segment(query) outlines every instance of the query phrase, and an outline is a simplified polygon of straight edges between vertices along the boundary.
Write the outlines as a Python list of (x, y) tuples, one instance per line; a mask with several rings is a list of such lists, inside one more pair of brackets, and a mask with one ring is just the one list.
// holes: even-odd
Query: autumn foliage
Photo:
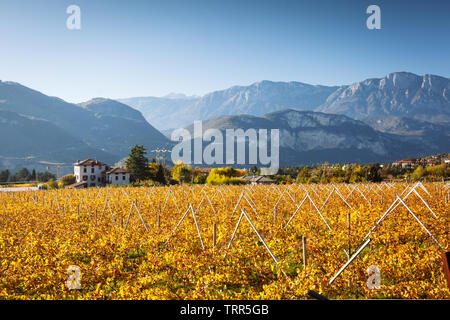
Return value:
[[(121, 188), (96, 188), (81, 190), (50, 190), (34, 192), (0, 193), (0, 299), (305, 299), (308, 290), (315, 290), (332, 299), (363, 298), (450, 299), (440, 255), (449, 249), (450, 206), (448, 184), (430, 183), (415, 189), (429, 207), (414, 193), (403, 201), (443, 247), (438, 245), (404, 206), (399, 206), (370, 234), (371, 242), (332, 284), (327, 283), (348, 260), (347, 252), (354, 253), (363, 239), (398, 196), (403, 196), (414, 184), (340, 184), (268, 186), (188, 186)], [(81, 273), (81, 290), (69, 290), (66, 284), (68, 266), (79, 266)], [(378, 266), (381, 272), (380, 289), (369, 289), (367, 269), (372, 265)], [(259, 238), (247, 219), (243, 218), (227, 252), (231, 239), (243, 209), (264, 241)], [(302, 235), (307, 238), (307, 266), (303, 265)], [(274, 261), (264, 243), (279, 263)], [(300, 209), (291, 217), (302, 202)]]

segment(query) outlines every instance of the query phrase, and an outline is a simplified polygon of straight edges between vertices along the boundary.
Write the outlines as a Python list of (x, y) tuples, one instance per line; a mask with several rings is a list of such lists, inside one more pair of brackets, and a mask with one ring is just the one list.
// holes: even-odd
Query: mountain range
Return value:
[[(339, 163), (353, 162), (357, 163), (378, 162), (386, 162), (414, 156), (424, 156), (430, 154), (443, 152), (450, 149), (450, 130), (442, 130), (442, 126), (430, 124), (431, 127), (419, 121), (420, 127), (415, 127), (410, 130), (406, 130), (399, 134), (389, 132), (392, 126), (383, 130), (377, 130), (361, 120), (355, 120), (343, 115), (329, 114), (318, 112), (287, 109), (267, 114), (261, 117), (247, 115), (221, 116), (202, 122), (203, 131), (210, 129), (219, 129), (225, 138), (225, 130), (239, 128), (246, 130), (251, 128), (258, 129), (280, 129), (280, 165), (285, 166), (297, 164), (311, 164), (326, 161), (332, 163)], [(434, 140), (425, 138), (418, 130), (427, 130), (428, 136), (433, 136)], [(193, 124), (186, 127), (193, 137)]]
[(171, 145), (170, 141), (162, 134), (148, 123), (141, 113), (130, 107), (114, 100), (104, 99), (95, 99), (79, 105), (69, 103), (55, 97), (50, 97), (44, 94), (13, 82), (0, 82), (0, 119), (2, 134), (0, 138), (0, 167), (14, 168), (25, 165), (40, 168), (48, 166), (48, 162), (65, 163), (72, 163), (79, 159), (91, 157), (113, 164), (128, 154), (131, 147), (135, 144), (143, 144), (149, 149), (160, 146), (167, 146)]
[(148, 121), (160, 130), (165, 130), (183, 127), (197, 120), (207, 120), (217, 116), (246, 114), (260, 116), (272, 112), (288, 109), (314, 111), (345, 115), (355, 119), (361, 119), (374, 115), (390, 115), (425, 120), (437, 123), (450, 123), (450, 79), (433, 75), (427, 75), (421, 76), (405, 72), (396, 72), (379, 79), (369, 79), (349, 85), (341, 86), (329, 86), (311, 85), (299, 82), (282, 82), (262, 81), (246, 86), (235, 86), (228, 89), (209, 93), (201, 97), (194, 97), (173, 99), (152, 97), (129, 98), (118, 100), (142, 112)]
[(368, 116), (377, 115), (384, 115), (399, 116), (439, 123), (450, 123), (450, 79), (434, 75), (429, 75), (419, 76), (411, 73), (401, 72), (392, 73), (381, 79), (370, 79), (347, 86), (341, 87), (331, 94), (322, 105), (314, 109), (321, 112), (343, 114), (356, 119), (361, 119)]
[(162, 97), (141, 97), (113, 100), (105, 98), (96, 98), (80, 104), (72, 104), (56, 97), (52, 97), (13, 82), (0, 82), (0, 167), (13, 169), (23, 166), (39, 168), (50, 162), (70, 163), (83, 158), (95, 158), (111, 164), (125, 157), (133, 144), (142, 144), (150, 151), (158, 147), (170, 148), (174, 144), (160, 132), (170, 133), (173, 128), (189, 127), (196, 120), (204, 120), (203, 127), (223, 129), (230, 128), (279, 128), (281, 133), (281, 165), (291, 165), (316, 162), (359, 162), (384, 161), (450, 151), (450, 79), (433, 75), (421, 76), (405, 72), (396, 72), (379, 79), (369, 79), (349, 85), (339, 86), (312, 85), (299, 82), (283, 82), (261, 81), (248, 86), (234, 86), (228, 89), (209, 93), (201, 97), (172, 94)]

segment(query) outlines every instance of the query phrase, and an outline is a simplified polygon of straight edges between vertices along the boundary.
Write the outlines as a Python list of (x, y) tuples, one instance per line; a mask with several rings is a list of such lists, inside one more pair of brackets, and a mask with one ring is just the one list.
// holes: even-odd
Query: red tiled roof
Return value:
[(106, 164), (101, 162), (97, 160), (91, 159), (87, 159), (85, 160), (76, 162), (75, 164), (74, 162), (74, 166), (95, 166), (93, 165), (100, 166), (106, 166)]
[(113, 168), (105, 173), (108, 175), (111, 174), (125, 174), (130, 172), (123, 168), (121, 168), (115, 167), (117, 168)]
[(411, 161), (402, 160), (394, 162), (397, 163), (414, 163), (418, 164), (423, 163), (436, 163), (436, 161), (435, 160), (431, 160), (417, 161)]
[(75, 188), (80, 186), (87, 185), (87, 182), (86, 181), (83, 181), (67, 186), (69, 188)]

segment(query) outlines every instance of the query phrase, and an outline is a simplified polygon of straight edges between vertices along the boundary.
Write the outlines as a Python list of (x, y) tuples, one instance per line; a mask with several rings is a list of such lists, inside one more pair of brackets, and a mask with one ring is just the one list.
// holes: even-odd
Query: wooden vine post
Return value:
[(217, 226), (215, 222), (213, 224), (213, 248), (217, 247), (216, 246), (217, 236)]
[(302, 236), (302, 240), (303, 256), (303, 268), (305, 269), (307, 265), (307, 240), (306, 236)]

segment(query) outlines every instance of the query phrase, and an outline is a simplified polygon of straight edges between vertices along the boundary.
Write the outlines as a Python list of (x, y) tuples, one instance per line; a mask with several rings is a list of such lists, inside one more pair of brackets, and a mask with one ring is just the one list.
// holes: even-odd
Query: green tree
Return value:
[(58, 184), (56, 180), (52, 179), (50, 179), (46, 184), (47, 189), (58, 189)]
[(297, 176), (296, 181), (299, 183), (307, 183), (310, 179), (310, 173), (309, 173), (307, 168), (305, 167), (303, 167)]
[(437, 179), (447, 178), (446, 177), (447, 167), (445, 163), (438, 165), (430, 166), (425, 169), (428, 176), (429, 175), (430, 175)]
[(23, 168), (19, 170), (15, 175), (16, 180), (20, 182), (25, 181), (29, 181), (31, 176), (31, 175), (28, 169), (27, 168)]
[(420, 180), (424, 177), (426, 173), (425, 169), (421, 166), (418, 166), (411, 175), (411, 178), (416, 181)]
[(152, 161), (148, 166), (148, 177), (153, 181), (157, 182), (161, 184), (167, 184), (167, 180), (168, 172), (167, 168), (161, 164)]
[(356, 165), (352, 170), (352, 172), (349, 181), (350, 183), (359, 182), (364, 182), (364, 171), (361, 165)]
[(55, 180), (56, 178), (57, 177), (53, 174), (49, 172), (41, 172), (37, 174), (37, 180), (41, 182), (46, 182), (52, 179)]
[(231, 167), (227, 167), (225, 168), (216, 168), (212, 170), (211, 171), (208, 176), (206, 180), (206, 183), (211, 185), (230, 184), (244, 184), (245, 180), (238, 178), (245, 174), (244, 172), (240, 170), (236, 170)]
[(375, 182), (380, 182), (381, 180), (381, 178), (379, 170), (379, 164), (369, 164), (369, 165), (366, 169), (365, 173), (365, 177), (366, 181)]
[(5, 171), (0, 171), (0, 182), (7, 182), (10, 175), (10, 174), (9, 170), (3, 170)]
[(134, 181), (145, 180), (148, 178), (148, 160), (145, 155), (146, 155), (146, 151), (143, 145), (135, 145), (130, 151), (129, 155), (126, 161), (126, 165), (127, 169), (130, 173), (131, 176)]
[(66, 186), (74, 184), (76, 181), (76, 179), (74, 175), (72, 174), (68, 174), (70, 175), (66, 175), (61, 178), (61, 182), (63, 186)]
[(195, 176), (194, 181), (195, 184), (205, 184), (207, 179), (207, 175), (203, 174), (199, 174)]
[(172, 169), (172, 178), (179, 182), (181, 184), (184, 182), (190, 182), (192, 177), (193, 171), (192, 167), (184, 165), (184, 163), (177, 163)]

